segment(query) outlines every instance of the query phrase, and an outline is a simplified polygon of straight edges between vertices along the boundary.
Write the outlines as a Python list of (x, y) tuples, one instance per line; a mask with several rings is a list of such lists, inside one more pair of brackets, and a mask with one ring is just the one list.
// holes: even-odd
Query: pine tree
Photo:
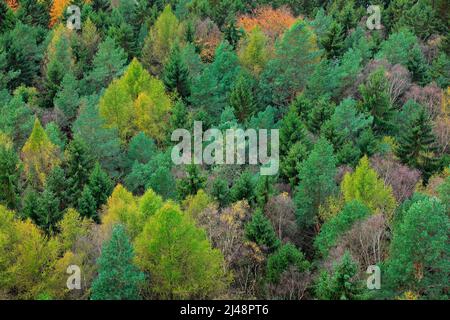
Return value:
[(274, 187), (273, 187), (276, 180), (271, 176), (260, 176), (256, 185), (255, 191), (255, 195), (256, 201), (259, 207), (259, 208), (264, 209), (264, 208), (268, 202), (271, 196), (273, 196), (275, 192)]
[(250, 203), (253, 203), (255, 199), (255, 182), (252, 175), (250, 171), (246, 171), (242, 173), (232, 187), (230, 192), (232, 201), (234, 202), (245, 199)]
[(81, 104), (79, 116), (72, 126), (72, 130), (75, 136), (80, 136), (86, 143), (89, 149), (89, 153), (93, 155), (95, 158), (108, 173), (113, 178), (118, 177), (123, 166), (122, 159), (121, 143), (119, 137), (117, 129), (107, 128), (104, 120), (100, 117), (97, 104), (98, 100), (94, 98), (93, 100), (83, 100)]
[(431, 125), (425, 110), (422, 109), (408, 122), (400, 135), (398, 139), (398, 145), (397, 154), (403, 163), (420, 170), (423, 176), (425, 183), (438, 167), (438, 161), (435, 144), (435, 138), (433, 134)]
[(56, 197), (54, 193), (48, 190), (44, 190), (39, 196), (37, 203), (37, 207), (35, 212), (36, 216), (35, 223), (41, 228), (48, 234), (53, 233), (57, 231), (57, 224), (63, 215), (60, 209), (60, 201)]
[(61, 90), (58, 91), (54, 99), (54, 105), (56, 109), (60, 111), (60, 117), (58, 118), (58, 122), (62, 128), (66, 127), (72, 123), (76, 118), (79, 105), (78, 83), (76, 79), (73, 74), (69, 71), (64, 77), (61, 83)]
[(357, 300), (360, 296), (362, 287), (356, 278), (358, 271), (358, 266), (352, 259), (348, 251), (346, 251), (339, 262), (334, 264), (334, 269), (332, 275), (324, 271), (321, 273), (315, 289), (316, 295), (319, 299), (334, 300)]
[(389, 258), (386, 263), (385, 283), (384, 288), (395, 293), (401, 293), (409, 290), (418, 293), (428, 299), (448, 299), (447, 285), (450, 268), (448, 263), (450, 250), (448, 241), (450, 221), (445, 207), (438, 199), (426, 197), (412, 204), (405, 213), (399, 226), (394, 229)]
[(120, 47), (118, 47), (113, 38), (107, 37), (99, 46), (92, 63), (93, 65), (92, 69), (86, 76), (86, 92), (97, 92), (103, 88), (106, 88), (115, 78), (123, 73), (127, 58), (124, 50)]
[(6, 145), (0, 141), (0, 204), (4, 204), (6, 206), (11, 209), (17, 208), (19, 197), (19, 180), (21, 171), (21, 167), (18, 156), (12, 147), (12, 145)]
[(92, 284), (91, 299), (94, 300), (140, 300), (140, 287), (143, 283), (145, 279), (144, 274), (137, 269), (133, 264), (134, 255), (133, 248), (122, 225), (116, 225), (113, 229), (111, 239), (103, 244), (100, 258), (97, 260), (98, 270), (98, 275)]
[(58, 149), (50, 140), (47, 136), (38, 119), (36, 117), (32, 133), (23, 147), (21, 156), (24, 164), (24, 171), (30, 184), (38, 188), (43, 186), (47, 176), (53, 168), (59, 164), (60, 160), (58, 157)]
[(65, 153), (64, 166), (68, 183), (69, 197), (69, 204), (76, 205), (79, 198), (83, 190), (84, 185), (88, 182), (89, 177), (94, 164), (91, 156), (88, 152), (86, 144), (83, 139), (77, 136), (69, 144)]
[(388, 82), (385, 76), (385, 69), (381, 67), (372, 73), (365, 84), (360, 86), (359, 89), (362, 97), (362, 101), (360, 106), (361, 110), (370, 114), (373, 118), (373, 129), (375, 133), (384, 134), (391, 132), (392, 125), (393, 111), (388, 92)]
[(20, 5), (17, 9), (16, 14), (19, 20), (26, 24), (36, 26), (47, 27), (50, 19), (49, 12), (50, 14), (49, 1), (24, 0), (20, 0)]
[(343, 29), (340, 23), (333, 21), (329, 29), (323, 39), (321, 39), (321, 43), (327, 52), (327, 57), (330, 59), (334, 59), (338, 58), (341, 54), (342, 48), (344, 44), (344, 36)]
[(313, 106), (308, 116), (307, 124), (308, 128), (312, 133), (316, 134), (320, 133), (320, 129), (325, 122), (330, 119), (334, 111), (334, 105), (330, 102), (325, 99), (320, 99), (315, 101)]
[(268, 250), (272, 252), (277, 249), (280, 245), (280, 240), (278, 239), (272, 224), (269, 219), (265, 216), (259, 208), (253, 215), (251, 220), (246, 224), (245, 229), (245, 233), (247, 238), (251, 241), (253, 241), (259, 245), (267, 247)]
[(165, 63), (162, 78), (165, 85), (168, 90), (173, 92), (176, 91), (185, 102), (190, 95), (190, 81), (189, 70), (181, 55), (179, 46), (176, 42), (173, 46), (169, 57), (167, 62)]
[(291, 149), (293, 145), (299, 142), (304, 142), (307, 134), (306, 128), (301, 120), (296, 107), (294, 104), (290, 106), (289, 110), (286, 114), (281, 121), (280, 132), (280, 155), (282, 158), (287, 156)]
[(230, 100), (229, 105), (234, 109), (234, 113), (237, 117), (240, 123), (244, 123), (245, 120), (254, 113), (256, 112), (256, 102), (253, 95), (253, 79), (248, 75), (242, 72), (235, 82), (232, 90), (230, 94)]
[(219, 177), (214, 180), (211, 193), (212, 195), (216, 200), (221, 208), (226, 207), (228, 204), (230, 200), (230, 193), (229, 186), (226, 180), (223, 179)]
[(206, 181), (206, 177), (202, 175), (198, 166), (194, 165), (188, 165), (186, 169), (187, 173), (187, 176), (177, 181), (177, 189), (180, 199), (185, 199), (189, 195), (193, 195), (197, 194), (198, 190), (204, 189)]
[(0, 5), (0, 32), (4, 32), (13, 28), (14, 27), (15, 19), (13, 11), (5, 3), (1, 2)]
[(70, 192), (66, 175), (63, 169), (59, 165), (51, 171), (46, 180), (45, 189), (53, 193), (56, 198), (60, 200), (60, 211), (66, 210), (69, 204)]
[(77, 207), (78, 211), (82, 217), (90, 218), (97, 222), (100, 222), (97, 213), (97, 207), (96, 200), (93, 196), (91, 190), (88, 185), (85, 185), (81, 194), (80, 198), (78, 199), (78, 203)]
[(310, 268), (310, 264), (305, 258), (303, 253), (296, 248), (292, 243), (288, 243), (280, 246), (278, 250), (269, 256), (267, 262), (267, 279), (272, 283), (277, 283), (280, 279), (281, 275), (286, 271), (292, 266), (299, 272), (304, 272)]
[(89, 177), (88, 186), (95, 202), (95, 208), (99, 209), (106, 203), (108, 198), (111, 194), (113, 189), (113, 183), (106, 172), (103, 171), (99, 163), (97, 162)]
[(327, 140), (321, 138), (316, 144), (306, 160), (301, 163), (299, 171), (299, 184), (296, 191), (295, 200), (297, 207), (296, 213), (299, 225), (305, 228), (309, 228), (313, 226), (318, 222), (317, 217), (319, 206), (330, 196), (335, 192), (336, 188), (334, 179), (336, 172), (336, 160), (333, 154), (333, 148)]

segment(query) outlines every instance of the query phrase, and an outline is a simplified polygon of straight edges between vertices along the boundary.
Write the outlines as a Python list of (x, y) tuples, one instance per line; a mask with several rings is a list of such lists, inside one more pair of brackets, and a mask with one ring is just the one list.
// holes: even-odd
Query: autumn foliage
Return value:
[(285, 30), (290, 28), (294, 23), (296, 19), (286, 7), (282, 7), (277, 9), (273, 9), (272, 7), (265, 6), (256, 9), (250, 14), (243, 15), (238, 18), (238, 26), (243, 28), (247, 33), (253, 30), (257, 26), (272, 40), (273, 40), (282, 34)]
[(12, 9), (14, 10), (18, 10), (17, 9), (19, 5), (18, 0), (6, 0), (7, 5)]

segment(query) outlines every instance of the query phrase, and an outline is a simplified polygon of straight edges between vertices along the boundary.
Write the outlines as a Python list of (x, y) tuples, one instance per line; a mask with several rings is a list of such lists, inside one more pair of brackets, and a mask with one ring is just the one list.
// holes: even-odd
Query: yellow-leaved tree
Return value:
[(27, 180), (34, 186), (39, 188), (43, 186), (47, 176), (54, 167), (60, 164), (59, 151), (58, 147), (52, 143), (41, 125), (40, 121), (36, 118), (32, 132), (22, 149), (21, 156), (24, 166), (24, 170)]
[(122, 77), (114, 81), (106, 90), (99, 103), (99, 110), (100, 114), (104, 119), (108, 127), (117, 128), (120, 136), (124, 143), (128, 142), (138, 131), (142, 131), (159, 143), (164, 142), (167, 132), (167, 128), (166, 124), (169, 119), (173, 103), (171, 98), (165, 91), (163, 83), (149, 74), (137, 59), (133, 59)]
[(357, 200), (364, 204), (374, 212), (380, 212), (391, 218), (396, 205), (391, 186), (386, 186), (382, 180), (378, 176), (375, 170), (371, 168), (368, 157), (364, 156), (360, 160), (358, 165), (353, 173), (347, 173), (344, 178), (341, 184), (341, 189), (345, 202), (350, 202), (353, 200)]

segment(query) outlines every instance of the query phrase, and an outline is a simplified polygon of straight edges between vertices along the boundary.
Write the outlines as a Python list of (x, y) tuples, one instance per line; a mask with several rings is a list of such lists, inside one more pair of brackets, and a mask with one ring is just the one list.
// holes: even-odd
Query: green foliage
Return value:
[(361, 111), (368, 113), (373, 117), (373, 130), (379, 134), (385, 134), (391, 131), (392, 124), (391, 124), (393, 113), (388, 91), (388, 82), (385, 77), (385, 71), (383, 68), (379, 68), (370, 75), (366, 83), (360, 86), (359, 89), (362, 99), (359, 107)]
[(288, 243), (280, 246), (278, 250), (269, 256), (267, 262), (267, 278), (270, 282), (275, 283), (279, 281), (280, 277), (284, 271), (288, 270), (289, 266), (294, 266), (298, 272), (304, 272), (310, 268), (310, 264), (305, 258), (302, 252), (297, 249), (292, 243)]
[(123, 73), (126, 62), (126, 55), (122, 48), (118, 47), (113, 38), (107, 37), (103, 42), (99, 44), (98, 50), (93, 60), (93, 69), (87, 74), (85, 79), (87, 92), (94, 92), (107, 87), (112, 81), (115, 78)]
[(263, 73), (260, 85), (263, 93), (262, 100), (265, 105), (282, 106), (286, 105), (295, 98), (296, 94), (305, 88), (307, 80), (312, 74), (315, 66), (320, 60), (321, 51), (317, 48), (317, 38), (312, 29), (306, 22), (299, 20), (286, 32), (276, 46), (276, 55), (275, 59), (269, 61), (267, 66)]
[(173, 47), (167, 62), (164, 67), (162, 78), (165, 85), (168, 90), (174, 92), (176, 91), (185, 102), (189, 98), (191, 89), (190, 86), (190, 81), (189, 70), (183, 59), (181, 55), (179, 46), (176, 43)]
[(177, 181), (177, 188), (178, 194), (180, 199), (185, 199), (189, 195), (195, 195), (200, 189), (204, 189), (206, 181), (206, 178), (202, 174), (199, 167), (195, 165), (187, 165), (186, 172), (187, 176)]
[(227, 181), (219, 177), (220, 178), (218, 178), (214, 180), (211, 193), (218, 203), (220, 207), (225, 207), (230, 201), (230, 191), (229, 186)]
[(97, 260), (98, 270), (98, 276), (92, 284), (91, 300), (137, 300), (141, 298), (140, 293), (140, 287), (143, 283), (145, 279), (145, 275), (136, 268), (133, 264), (134, 255), (133, 248), (122, 225), (116, 225), (113, 229), (111, 237), (107, 242), (103, 244), (100, 258)]
[(86, 144), (82, 138), (77, 136), (75, 139), (70, 142), (65, 152), (65, 157), (63, 165), (65, 169), (68, 186), (69, 204), (75, 205), (80, 197), (84, 186), (88, 181), (94, 165), (93, 159), (89, 153)]
[(230, 45), (226, 42), (222, 42), (216, 49), (214, 62), (206, 67), (203, 73), (198, 77), (194, 79), (192, 90), (191, 102), (195, 107), (204, 109), (212, 119), (216, 119), (224, 108), (228, 105), (229, 98), (235, 82), (240, 72), (240, 68), (237, 56)]
[(249, 75), (245, 73), (241, 73), (235, 82), (232, 90), (230, 94), (230, 105), (234, 110), (236, 116), (240, 123), (242, 123), (251, 115), (256, 112), (256, 102), (253, 93), (255, 84), (253, 79)]
[(349, 230), (350, 230), (354, 223), (369, 216), (370, 212), (368, 207), (357, 200), (353, 200), (345, 205), (341, 212), (340, 212), (322, 225), (320, 232), (315, 239), (314, 245), (323, 256), (327, 256), (329, 249), (335, 245), (339, 237)]
[(19, 181), (21, 170), (21, 166), (18, 156), (11, 146), (8, 146), (0, 142), (0, 204), (4, 205), (11, 209), (15, 209), (18, 205), (20, 186)]
[(213, 249), (208, 241), (204, 230), (196, 227), (194, 221), (189, 216), (182, 213), (178, 207), (173, 204), (168, 203), (154, 214), (146, 223), (143, 231), (136, 240), (136, 262), (139, 267), (148, 272), (152, 280), (150, 289), (157, 297), (174, 299), (198, 297), (203, 298), (224, 289), (227, 283), (223, 267), (223, 257), (219, 250)]
[(277, 249), (280, 245), (280, 241), (277, 237), (273, 227), (269, 219), (265, 217), (261, 210), (257, 210), (253, 215), (251, 220), (246, 224), (245, 228), (245, 232), (246, 236), (249, 240), (254, 242), (261, 246), (267, 247), (269, 251), (273, 251)]
[(356, 264), (352, 259), (348, 251), (347, 250), (339, 262), (335, 263), (332, 274), (325, 271), (321, 273), (316, 284), (315, 291), (316, 295), (319, 299), (332, 300), (353, 300), (358, 299), (362, 289), (361, 285), (355, 277), (357, 274), (358, 268)]
[(394, 233), (391, 245), (390, 256), (386, 264), (386, 286), (391, 290), (398, 293), (409, 291), (415, 292), (425, 298), (434, 299), (448, 299), (448, 294), (445, 288), (448, 282), (449, 268), (449, 259), (448, 255), (450, 251), (448, 240), (449, 234), (449, 219), (443, 204), (437, 198), (428, 198), (416, 202), (407, 210), (401, 223)]
[(399, 146), (396, 153), (403, 163), (420, 170), (423, 176), (424, 181), (428, 181), (429, 177), (439, 168), (439, 160), (436, 154), (435, 139), (430, 122), (425, 110), (422, 109), (414, 116), (409, 120), (398, 138), (398, 142)]
[(390, 218), (396, 205), (395, 199), (393, 195), (391, 186), (386, 186), (381, 178), (379, 178), (375, 170), (371, 168), (367, 156), (364, 156), (361, 160), (353, 173), (348, 173), (345, 175), (341, 185), (341, 191), (346, 202), (349, 202), (355, 200), (359, 201), (373, 211), (380, 211)]
[(254, 176), (248, 171), (244, 171), (235, 182), (230, 190), (231, 196), (232, 201), (234, 202), (245, 199), (251, 204), (255, 199), (255, 192), (254, 194), (255, 185)]
[(333, 154), (333, 149), (329, 142), (324, 139), (320, 139), (315, 145), (308, 158), (301, 163), (299, 171), (299, 178), (300, 182), (297, 188), (295, 196), (295, 201), (297, 208), (296, 214), (299, 225), (303, 227), (313, 227), (317, 222), (317, 217), (319, 206), (331, 195), (336, 191), (336, 185), (334, 179), (336, 172), (336, 160)]

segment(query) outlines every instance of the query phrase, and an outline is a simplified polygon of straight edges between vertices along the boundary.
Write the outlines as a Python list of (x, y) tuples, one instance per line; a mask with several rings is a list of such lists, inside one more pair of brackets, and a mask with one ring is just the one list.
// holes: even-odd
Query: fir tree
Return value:
[(421, 171), (425, 182), (428, 181), (429, 177), (435, 172), (439, 165), (437, 155), (436, 156), (435, 138), (433, 134), (431, 125), (425, 110), (422, 109), (407, 123), (398, 139), (398, 145), (397, 154), (402, 162)]
[(170, 55), (167, 62), (165, 64), (162, 77), (164, 83), (166, 87), (169, 91), (176, 91), (185, 102), (190, 95), (190, 81), (189, 70), (183, 59), (181, 55), (179, 46), (178, 44), (174, 44)]
[(145, 279), (144, 274), (137, 269), (133, 264), (134, 255), (133, 248), (122, 225), (116, 225), (113, 229), (111, 237), (103, 246), (100, 258), (97, 260), (98, 270), (98, 275), (92, 285), (91, 300), (140, 300), (140, 287), (143, 283)]
[(251, 241), (253, 241), (259, 245), (267, 247), (271, 251), (276, 250), (280, 245), (280, 241), (277, 237), (275, 232), (273, 226), (268, 218), (264, 216), (264, 215), (259, 208), (253, 215), (251, 220), (246, 224), (245, 229), (245, 233), (247, 238)]

